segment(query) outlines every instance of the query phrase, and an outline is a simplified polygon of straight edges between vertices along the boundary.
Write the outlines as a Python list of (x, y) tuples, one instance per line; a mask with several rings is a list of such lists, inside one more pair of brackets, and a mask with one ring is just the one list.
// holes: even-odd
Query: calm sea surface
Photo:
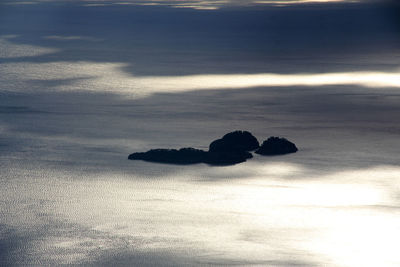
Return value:
[[(400, 237), (400, 49), (398, 20), (392, 7), (369, 5), (257, 6), (238, 7), (240, 3), (220, 8), (219, 2), (183, 3), (186, 8), (160, 5), (149, 6), (124, 4), (108, 1), (44, 2), (6, 2), (0, 4), (0, 265), (56, 265), (60, 264), (153, 266), (244, 265), (279, 266), (399, 266), (398, 241)], [(129, 153), (155, 148), (176, 148), (190, 146), (206, 150), (211, 141), (237, 129), (249, 130), (261, 141), (271, 136), (283, 136), (296, 143), (299, 153), (276, 157), (257, 156), (245, 163), (227, 167), (212, 167), (205, 165), (177, 166), (126, 160)]]

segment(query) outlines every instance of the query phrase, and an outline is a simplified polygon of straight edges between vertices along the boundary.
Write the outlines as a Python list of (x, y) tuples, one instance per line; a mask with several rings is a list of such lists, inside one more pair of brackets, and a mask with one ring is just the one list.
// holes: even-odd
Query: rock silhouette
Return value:
[(207, 152), (206, 160), (203, 162), (211, 165), (232, 165), (244, 162), (248, 159), (253, 158), (252, 154), (246, 151), (240, 151), (236, 150), (238, 151), (224, 152)]
[(188, 147), (190, 148), (172, 149), (153, 149), (146, 152), (139, 152), (128, 155), (128, 159), (133, 160), (142, 160), (152, 162), (185, 165), (189, 164), (206, 163), (212, 165), (231, 165), (244, 162), (248, 159), (252, 157), (251, 153), (245, 151), (225, 152), (208, 152), (201, 150)]
[(212, 142), (209, 147), (209, 152), (224, 152), (245, 151), (253, 151), (259, 147), (259, 142), (250, 132), (246, 131), (235, 131), (225, 135), (220, 139), (218, 139)]
[(183, 165), (190, 164), (205, 163), (211, 165), (232, 165), (244, 162), (248, 159), (252, 158), (254, 156), (249, 152), (257, 149), (255, 153), (263, 155), (279, 155), (296, 152), (297, 150), (296, 146), (285, 138), (271, 137), (260, 146), (258, 141), (249, 131), (235, 131), (225, 135), (220, 139), (214, 140), (209, 146), (209, 151), (206, 151), (189, 147), (179, 149), (152, 149), (146, 152), (137, 152), (129, 155), (127, 159), (134, 160), (141, 160), (153, 162), (172, 164), (179, 164)]
[(134, 153), (129, 155), (128, 159), (133, 160), (142, 160), (154, 162), (176, 164), (193, 164), (205, 162), (207, 152), (197, 149), (189, 147), (190, 148), (182, 148), (178, 150), (176, 149), (153, 149), (146, 152), (140, 152)]
[(295, 144), (291, 142), (284, 138), (275, 137), (271, 137), (269, 138), (263, 142), (259, 149), (258, 149), (254, 152), (261, 155), (280, 155), (297, 152), (298, 150)]

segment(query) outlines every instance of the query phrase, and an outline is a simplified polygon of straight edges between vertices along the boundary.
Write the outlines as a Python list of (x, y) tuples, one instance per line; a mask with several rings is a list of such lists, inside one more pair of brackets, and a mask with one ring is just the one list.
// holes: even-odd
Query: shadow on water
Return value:
[[(7, 145), (7, 149), (0, 152), (4, 159), (11, 157), (22, 163), (29, 157), (31, 165), (36, 160), (57, 169), (70, 169), (74, 167), (82, 171), (97, 173), (122, 170), (151, 177), (162, 174), (184, 171), (191, 168), (205, 170), (210, 167), (201, 164), (192, 166), (173, 166), (130, 161), (126, 158), (130, 153), (148, 150), (155, 147), (166, 148), (193, 147), (206, 150), (210, 142), (233, 130), (239, 129), (251, 131), (261, 142), (270, 136), (283, 136), (296, 143), (300, 151), (292, 155), (277, 157), (256, 157), (248, 162), (262, 164), (276, 162), (284, 162), (302, 167), (304, 172), (295, 173), (289, 178), (304, 177), (305, 173), (311, 176), (343, 170), (359, 169), (381, 165), (397, 165), (398, 144), (400, 109), (398, 105), (400, 95), (397, 89), (383, 88), (379, 91), (355, 86), (327, 86), (323, 87), (268, 87), (231, 90), (200, 90), (178, 93), (157, 93), (145, 98), (133, 99), (125, 98), (118, 94), (106, 93), (67, 92), (47, 91), (27, 93), (4, 93), (0, 101), (0, 121), (4, 130), (0, 142)], [(247, 176), (247, 172), (242, 175), (238, 172), (237, 177)]]
[(399, 54), (399, 33), (398, 8), (385, 4), (346, 4), (310, 5), (290, 7), (226, 8), (215, 10), (197, 10), (150, 6), (115, 5), (111, 6), (82, 6), (78, 2), (72, 3), (59, 2), (33, 5), (10, 5), (0, 4), (0, 36), (8, 36), (7, 40), (15, 44), (34, 45), (58, 50), (37, 56), (19, 56), (0, 59), (1, 63), (20, 62), (52, 62), (69, 61), (112, 62), (125, 63), (124, 71), (130, 74), (145, 76), (237, 73), (311, 73), (373, 70), (392, 71), (398, 68), (399, 64), (392, 54)]

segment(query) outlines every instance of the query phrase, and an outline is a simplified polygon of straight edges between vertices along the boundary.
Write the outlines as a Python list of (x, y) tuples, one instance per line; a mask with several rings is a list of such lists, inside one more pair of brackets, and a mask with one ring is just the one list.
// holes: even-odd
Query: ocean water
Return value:
[[(400, 51), (396, 8), (389, 5), (344, 3), (277, 7), (273, 5), (245, 5), (237, 0), (227, 7), (217, 1), (186, 3), (182, 9), (159, 1), (150, 6), (110, 1), (0, 2), (0, 266), (79, 264), (83, 265), (178, 266), (230, 265), (300, 266), (399, 266), (398, 243), (400, 236), (400, 142)], [(299, 153), (276, 157), (257, 156), (242, 164), (224, 167), (213, 167), (203, 164), (180, 166), (126, 160), (130, 153), (159, 147), (176, 148), (190, 146), (206, 150), (211, 141), (236, 129), (249, 130), (261, 141), (271, 136), (283, 136), (296, 143)]]

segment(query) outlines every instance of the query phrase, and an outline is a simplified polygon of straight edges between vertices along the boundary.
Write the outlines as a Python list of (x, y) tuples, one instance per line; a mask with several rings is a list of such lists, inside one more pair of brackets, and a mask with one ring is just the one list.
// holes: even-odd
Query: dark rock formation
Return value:
[(248, 159), (253, 158), (252, 154), (246, 151), (235, 151), (233, 152), (207, 152), (207, 156), (204, 162), (205, 163), (212, 165), (221, 165), (219, 166), (228, 165), (232, 165), (244, 162)]
[(283, 138), (271, 137), (263, 143), (261, 147), (259, 147), (259, 143), (255, 137), (250, 132), (244, 131), (235, 131), (225, 135), (220, 139), (213, 141), (209, 147), (209, 151), (205, 151), (193, 148), (169, 149), (153, 149), (146, 152), (140, 152), (129, 155), (128, 159), (133, 160), (142, 160), (152, 162), (175, 164), (190, 164), (205, 163), (211, 165), (232, 165), (244, 162), (253, 157), (250, 151), (260, 148), (255, 152), (262, 155), (278, 155), (296, 152), (297, 148), (294, 144)]
[(261, 147), (254, 152), (261, 155), (280, 155), (297, 152), (298, 150), (295, 144), (291, 142), (284, 138), (275, 137), (271, 137), (266, 140), (262, 143)]
[(134, 153), (129, 155), (128, 159), (133, 160), (142, 160), (146, 161), (163, 163), (178, 164), (193, 164), (205, 162), (207, 156), (207, 152), (198, 149), (190, 148), (182, 148), (178, 150), (176, 149), (153, 149), (146, 152), (142, 152)]
[(246, 131), (234, 131), (223, 136), (222, 139), (218, 139), (212, 142), (209, 147), (209, 152), (217, 152), (221, 153), (222, 152), (226, 153), (227, 152), (231, 153), (236, 152), (253, 151), (259, 147), (259, 142), (250, 132)]
[(248, 158), (252, 158), (251, 153), (243, 151), (237, 151), (233, 153), (225, 152), (207, 152), (202, 150), (191, 148), (182, 148), (178, 150), (176, 149), (153, 149), (146, 152), (142, 152), (134, 153), (129, 155), (128, 159), (133, 160), (142, 160), (146, 161), (153, 162), (184, 165), (189, 164), (206, 163), (210, 165), (233, 165), (239, 163), (245, 162)]
[(251, 153), (247, 152), (259, 148), (259, 144), (256, 138), (250, 133), (246, 131), (236, 131), (227, 134), (220, 139), (214, 141), (210, 144), (210, 148), (208, 152), (201, 150), (192, 148), (170, 149), (153, 149), (146, 152), (140, 152), (129, 155), (128, 159), (133, 160), (141, 160), (153, 162), (175, 164), (187, 164), (206, 163), (212, 165), (232, 165), (244, 162), (248, 159), (253, 157)]

